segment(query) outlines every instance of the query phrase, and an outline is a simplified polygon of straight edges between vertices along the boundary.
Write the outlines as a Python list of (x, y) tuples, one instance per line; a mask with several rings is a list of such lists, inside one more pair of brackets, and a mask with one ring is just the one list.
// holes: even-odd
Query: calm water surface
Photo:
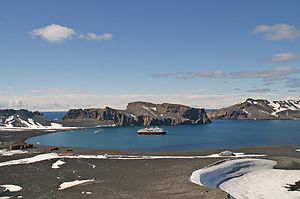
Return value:
[(43, 114), (49, 119), (47, 120), (53, 121), (60, 120), (65, 116), (67, 112), (63, 111), (58, 111), (60, 112), (42, 112), (42, 114)]
[(88, 148), (105, 149), (135, 151), (161, 151), (186, 151), (206, 149), (228, 148), (248, 147), (266, 145), (284, 145), (289, 144), (296, 145), (300, 145), (300, 121), (245, 121), (223, 120), (217, 120), (208, 125), (193, 125), (171, 126), (164, 126), (163, 128), (168, 131), (168, 135), (137, 135), (137, 131), (140, 127), (97, 128), (85, 129), (63, 132), (59, 132), (31, 138), (26, 143), (38, 144), (38, 141), (41, 145), (54, 146), (75, 147)]

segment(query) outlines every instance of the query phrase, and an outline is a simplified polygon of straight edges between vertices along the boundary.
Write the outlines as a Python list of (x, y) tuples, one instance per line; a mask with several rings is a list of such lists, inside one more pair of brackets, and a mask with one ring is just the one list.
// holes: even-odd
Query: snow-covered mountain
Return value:
[(275, 119), (273, 120), (280, 119), (300, 119), (300, 100), (291, 100), (271, 101), (260, 99), (252, 99), (250, 98), (242, 102), (226, 108), (224, 108), (207, 113), (208, 117), (211, 119), (248, 119), (252, 120), (258, 119), (262, 120), (267, 119), (265, 120)]
[(42, 114), (38, 112), (33, 112), (23, 109), (19, 110), (7, 109), (3, 109), (5, 110), (0, 110), (0, 129), (52, 129), (57, 129), (62, 127), (62, 125), (57, 123), (52, 123)]

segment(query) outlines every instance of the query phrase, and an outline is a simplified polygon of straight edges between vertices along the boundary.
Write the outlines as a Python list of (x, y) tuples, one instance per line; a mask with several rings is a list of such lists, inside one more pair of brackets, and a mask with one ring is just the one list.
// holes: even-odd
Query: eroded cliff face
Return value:
[(271, 101), (260, 99), (252, 99), (250, 98), (242, 102), (229, 107), (206, 113), (210, 119), (237, 119), (260, 120), (274, 120), (295, 119), (300, 119), (300, 100), (293, 100)]
[(63, 119), (63, 123), (68, 123), (69, 126), (73, 122), (77, 126), (81, 123), (89, 122), (89, 124), (99, 126), (134, 126), (138, 125), (140, 126), (163, 125), (169, 125), (192, 124), (206, 124), (210, 122), (208, 118), (204, 109), (192, 108), (184, 105), (176, 104), (162, 103), (164, 104), (156, 104), (145, 102), (133, 102), (128, 104), (126, 110), (117, 110), (107, 107), (103, 109), (70, 109)]

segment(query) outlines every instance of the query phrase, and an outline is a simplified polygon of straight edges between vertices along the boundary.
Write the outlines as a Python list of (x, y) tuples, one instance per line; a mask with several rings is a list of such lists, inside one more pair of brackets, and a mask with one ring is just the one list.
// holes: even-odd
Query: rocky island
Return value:
[(253, 120), (283, 120), (300, 119), (300, 100), (292, 100), (270, 101), (262, 99), (256, 99), (248, 98), (248, 99), (240, 103), (233, 105), (229, 107), (216, 110), (206, 113), (210, 119), (236, 119), (240, 120), (244, 119)]
[(125, 110), (118, 110), (107, 107), (102, 109), (97, 108), (83, 109), (70, 109), (62, 120), (62, 124), (65, 126), (84, 126), (88, 127), (93, 126), (133, 126), (140, 125), (138, 126), (161, 125), (169, 125), (192, 124), (205, 124), (210, 123), (210, 119), (208, 118), (206, 113), (204, 109), (194, 108), (188, 106), (177, 104), (173, 104), (167, 103), (157, 104), (146, 102), (132, 102), (128, 104)]

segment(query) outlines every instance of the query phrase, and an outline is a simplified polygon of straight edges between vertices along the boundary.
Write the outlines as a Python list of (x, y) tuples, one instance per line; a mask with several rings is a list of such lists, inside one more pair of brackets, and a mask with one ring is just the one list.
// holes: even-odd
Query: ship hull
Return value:
[(138, 135), (162, 135), (166, 134), (166, 132), (138, 132)]

